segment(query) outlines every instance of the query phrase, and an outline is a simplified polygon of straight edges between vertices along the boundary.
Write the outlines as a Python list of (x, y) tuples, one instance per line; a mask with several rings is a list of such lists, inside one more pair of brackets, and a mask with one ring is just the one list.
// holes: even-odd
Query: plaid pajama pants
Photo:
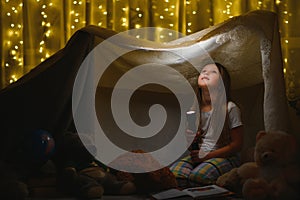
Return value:
[(183, 179), (187, 179), (191, 182), (197, 183), (200, 184), (210, 184), (215, 182), (218, 177), (234, 168), (239, 166), (240, 164), (240, 160), (238, 156), (234, 156), (227, 158), (215, 158), (209, 159), (195, 166), (192, 161), (190, 156), (188, 156), (176, 162), (172, 165), (171, 165), (170, 169), (175, 176), (176, 178)]

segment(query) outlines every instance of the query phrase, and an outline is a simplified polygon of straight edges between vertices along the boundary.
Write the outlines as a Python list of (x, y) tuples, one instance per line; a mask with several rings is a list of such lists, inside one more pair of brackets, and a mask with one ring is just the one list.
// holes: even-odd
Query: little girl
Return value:
[[(182, 159), (174, 163), (170, 168), (177, 179), (187, 179), (190, 183), (203, 184), (213, 184), (219, 176), (229, 171), (233, 168), (239, 166), (240, 162), (238, 154), (242, 147), (243, 139), (243, 131), (240, 110), (236, 104), (231, 101), (230, 94), (230, 76), (226, 69), (220, 63), (214, 63), (205, 65), (198, 78), (200, 114), (200, 123), (197, 134), (198, 138), (194, 138), (199, 141), (198, 146), (200, 148), (189, 148), (190, 154)], [(220, 137), (216, 137), (214, 131), (209, 128), (211, 122), (213, 109), (212, 102), (212, 98), (220, 98), (218, 95), (219, 81), (223, 81), (224, 86), (227, 99), (226, 101), (227, 105), (225, 122)], [(191, 135), (192, 131), (188, 129), (186, 133)]]

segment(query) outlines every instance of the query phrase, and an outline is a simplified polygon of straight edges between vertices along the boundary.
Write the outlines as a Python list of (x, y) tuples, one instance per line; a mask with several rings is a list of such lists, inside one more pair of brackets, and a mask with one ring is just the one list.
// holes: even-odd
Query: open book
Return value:
[(187, 188), (183, 190), (175, 189), (171, 189), (160, 192), (152, 195), (153, 198), (157, 200), (169, 199), (186, 196), (190, 196), (192, 200), (193, 199), (207, 199), (221, 197), (232, 195), (233, 193), (224, 188), (222, 188), (216, 185), (207, 185), (209, 186), (195, 187), (191, 188)]

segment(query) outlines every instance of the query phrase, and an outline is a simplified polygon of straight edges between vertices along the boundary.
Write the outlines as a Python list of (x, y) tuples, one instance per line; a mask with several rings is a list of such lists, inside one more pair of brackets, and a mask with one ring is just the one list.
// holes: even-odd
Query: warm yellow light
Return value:
[(11, 55), (16, 55), (17, 51), (15, 50), (11, 50)]
[(10, 37), (15, 33), (11, 30), (9, 30), (8, 33), (8, 34)]
[(49, 30), (45, 33), (46, 37), (49, 37), (51, 33), (51, 30)]
[(283, 68), (283, 71), (285, 75), (286, 73), (286, 68)]
[(288, 59), (286, 58), (284, 58), (284, 62), (287, 63), (288, 61)]

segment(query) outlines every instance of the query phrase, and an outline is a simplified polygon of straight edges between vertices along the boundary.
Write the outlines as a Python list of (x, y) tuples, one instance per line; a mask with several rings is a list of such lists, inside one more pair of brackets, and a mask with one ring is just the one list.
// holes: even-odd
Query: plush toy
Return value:
[(39, 169), (51, 158), (55, 149), (55, 143), (53, 138), (51, 134), (45, 130), (39, 129), (24, 133), (24, 136), (17, 142), (15, 148), (8, 154), (4, 160), (0, 160), (0, 195), (2, 199), (16, 199), (20, 200), (24, 199), (28, 197), (30, 192), (29, 188), (27, 184), (27, 180), (30, 176), (35, 175), (39, 173)]
[[(87, 150), (81, 140), (84, 138), (79, 138), (78, 133), (66, 132), (63, 137), (58, 144), (56, 157), (55, 155), (54, 160), (55, 164), (56, 162), (57, 172), (57, 180), (58, 186), (60, 190), (66, 192), (70, 195), (74, 195), (80, 198), (88, 199), (101, 198), (103, 194), (129, 194), (134, 193), (136, 189), (134, 183), (127, 181), (120, 181), (113, 175), (103, 168)], [(96, 150), (92, 143), (88, 150)], [(86, 146), (89, 141), (85, 141)]]
[[(146, 154), (143, 150), (133, 150), (132, 152), (138, 154), (142, 154), (143, 159), (141, 160), (138, 155), (135, 159), (131, 156), (124, 155), (119, 157), (116, 161), (116, 165), (121, 164), (127, 168), (134, 167), (141, 169), (143, 169), (144, 173), (131, 173), (120, 171), (114, 171), (118, 179), (124, 181), (130, 181), (135, 184), (137, 189), (137, 193), (149, 193), (156, 192), (168, 189), (177, 187), (177, 181), (174, 175), (167, 166), (161, 166), (157, 160), (153, 158), (150, 154)], [(148, 166), (156, 166), (157, 170), (153, 171)]]
[(27, 186), (19, 177), (19, 176), (13, 168), (7, 163), (3, 161), (0, 161), (0, 193), (1, 199), (12, 199), (25, 200), (28, 195), (29, 195), (29, 191)]
[(298, 149), (295, 138), (291, 135), (280, 131), (272, 131), (268, 132), (262, 131), (256, 135), (256, 144), (254, 154), (254, 158), (255, 162), (249, 162), (245, 163), (238, 168), (232, 170), (219, 177), (216, 183), (217, 184), (243, 195), (245, 199), (254, 200), (261, 200), (270, 199), (274, 200), (295, 199), (299, 199), (300, 195), (299, 191), (300, 185), (300, 175), (299, 164), (297, 158)]

